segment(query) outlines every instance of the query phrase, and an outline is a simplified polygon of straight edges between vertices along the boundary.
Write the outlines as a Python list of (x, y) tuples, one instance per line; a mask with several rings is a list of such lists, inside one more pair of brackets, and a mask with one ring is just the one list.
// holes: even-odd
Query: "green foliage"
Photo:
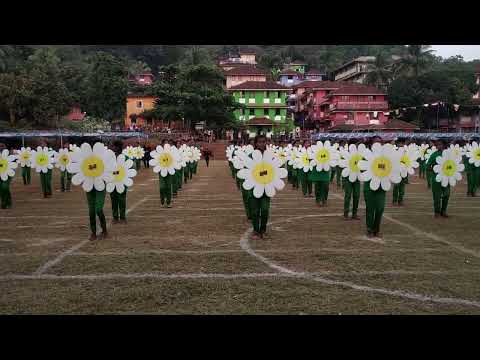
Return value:
[(75, 131), (79, 132), (83, 132), (87, 133), (88, 132), (107, 131), (111, 131), (111, 126), (110, 122), (103, 119), (96, 118), (94, 117), (86, 116), (83, 121), (75, 122), (65, 120), (62, 127)]

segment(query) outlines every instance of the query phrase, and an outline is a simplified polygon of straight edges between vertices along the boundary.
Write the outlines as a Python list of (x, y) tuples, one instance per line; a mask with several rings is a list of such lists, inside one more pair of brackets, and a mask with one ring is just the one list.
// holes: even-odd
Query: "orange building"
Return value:
[(151, 96), (141, 95), (128, 95), (126, 102), (125, 129), (133, 125), (137, 127), (141, 127), (145, 125), (151, 125), (151, 120), (144, 119), (139, 115), (144, 111), (153, 109), (154, 107), (155, 97)]

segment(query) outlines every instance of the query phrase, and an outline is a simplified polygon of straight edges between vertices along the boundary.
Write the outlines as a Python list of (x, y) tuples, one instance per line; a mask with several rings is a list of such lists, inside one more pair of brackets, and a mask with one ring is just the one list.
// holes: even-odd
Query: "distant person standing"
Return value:
[(206, 166), (209, 167), (210, 156), (211, 157), (213, 157), (213, 153), (211, 151), (207, 146), (203, 151), (203, 155), (206, 162)]

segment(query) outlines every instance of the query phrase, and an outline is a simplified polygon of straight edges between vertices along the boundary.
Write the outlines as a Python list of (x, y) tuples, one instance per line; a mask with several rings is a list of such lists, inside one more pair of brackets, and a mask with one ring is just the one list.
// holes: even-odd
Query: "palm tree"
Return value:
[(417, 78), (424, 69), (430, 64), (433, 59), (433, 51), (430, 45), (408, 45), (406, 48), (406, 52), (403, 56), (400, 62), (402, 68), (404, 72)]
[(388, 84), (392, 78), (392, 72), (389, 68), (391, 64), (383, 53), (378, 53), (373, 62), (367, 65), (367, 70), (368, 72), (365, 80), (367, 84), (374, 85), (378, 88), (385, 89)]

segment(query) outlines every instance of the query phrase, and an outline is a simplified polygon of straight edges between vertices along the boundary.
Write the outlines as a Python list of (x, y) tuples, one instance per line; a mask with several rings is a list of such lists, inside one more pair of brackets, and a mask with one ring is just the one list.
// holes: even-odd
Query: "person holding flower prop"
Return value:
[(121, 154), (116, 158), (115, 168), (112, 172), (110, 181), (106, 185), (106, 190), (110, 195), (112, 207), (113, 223), (126, 222), (126, 205), (127, 189), (133, 185), (133, 180), (131, 179), (137, 175), (137, 171), (131, 167), (134, 165), (132, 159), (126, 159), (125, 155)]
[(15, 170), (18, 165), (16, 161), (17, 157), (16, 155), (10, 155), (4, 144), (0, 144), (0, 203), (2, 209), (6, 209), (11, 208), (12, 204), (12, 200), (11, 196), (10, 187), (11, 178), (15, 175)]
[[(337, 188), (338, 188), (342, 187), (343, 183), (342, 179), (343, 177), (341, 175), (342, 169), (337, 163), (337, 165), (331, 168), (330, 183), (333, 184), (336, 175), (336, 184)], [(345, 141), (341, 141), (340, 144), (338, 143), (333, 144), (334, 148), (341, 154), (341, 149), (345, 149)], [(341, 155), (340, 154), (339, 160), (341, 159)]]
[(419, 167), (417, 160), (419, 156), (419, 153), (415, 144), (410, 144), (409, 146), (405, 146), (399, 147), (398, 151), (400, 158), (400, 174), (402, 178), (399, 184), (394, 184), (393, 191), (393, 205), (403, 206), (403, 202), (405, 193), (405, 187), (408, 182), (408, 175), (412, 175), (415, 173), (415, 169)]
[(464, 163), (466, 164), (467, 180), (468, 187), (467, 196), (476, 196), (476, 192), (477, 188), (480, 184), (480, 145), (475, 141), (467, 146), (467, 150), (465, 154), (466, 160)]
[(429, 145), (427, 144), (422, 143), (418, 149), (419, 151), (419, 161), (418, 159), (419, 165), (419, 178), (425, 178), (426, 172), (426, 157), (425, 157), (427, 149), (429, 148)]
[(53, 157), (54, 153), (46, 147), (42, 147), (38, 146), (36, 150), (32, 150), (32, 154), (31, 167), (36, 170), (37, 173), (40, 173), (41, 186), (44, 198), (51, 197), (52, 195), (52, 177), (53, 161)]
[(295, 166), (296, 161), (298, 154), (298, 148), (296, 147), (291, 147), (293, 148), (289, 148), (287, 161), (287, 165), (290, 169), (291, 176), (291, 180), (292, 188), (294, 189), (298, 189), (299, 187), (298, 170)]
[(22, 174), (23, 184), (28, 186), (31, 182), (31, 168), (30, 170), (31, 164), (31, 149), (30, 147), (24, 148), (26, 147), (22, 147), (21, 149), (17, 151), (17, 156), (18, 162), (20, 165), (22, 169), (21, 176)]
[(161, 203), (163, 207), (171, 208), (172, 190), (172, 179), (176, 171), (181, 170), (180, 155), (177, 148), (166, 143), (163, 147), (159, 145), (155, 150), (150, 153), (152, 158), (149, 163), (153, 168), (154, 173), (159, 173), (159, 184)]
[(257, 135), (254, 142), (256, 150), (252, 154), (252, 158), (244, 156), (245, 168), (240, 170), (237, 175), (240, 178), (245, 180), (241, 186), (246, 190), (253, 190), (253, 196), (249, 198), (253, 230), (253, 237), (258, 239), (264, 237), (269, 216), (270, 198), (275, 196), (276, 190), (280, 190), (284, 188), (285, 184), (282, 180), (288, 176), (287, 170), (282, 167), (279, 159), (275, 158), (272, 152), (266, 150), (266, 137), (263, 135)]
[(67, 166), (67, 171), (73, 174), (72, 180), (72, 184), (77, 186), (81, 185), (86, 194), (88, 205), (91, 234), (90, 239), (92, 241), (97, 239), (96, 226), (96, 217), (98, 217), (102, 230), (102, 238), (104, 239), (108, 237), (105, 215), (103, 211), (105, 199), (105, 193), (106, 183), (112, 182), (112, 172), (115, 170), (116, 162), (115, 154), (102, 143), (96, 142), (92, 148), (90, 144), (84, 143), (81, 145), (80, 149), (71, 153), (71, 161)]
[(298, 179), (302, 187), (302, 192), (304, 197), (312, 197), (312, 182), (308, 178), (309, 172), (313, 170), (313, 166), (310, 164), (310, 160), (308, 156), (308, 152), (307, 150), (310, 145), (307, 141), (303, 144), (307, 147), (301, 147), (298, 149), (297, 156), (295, 160), (294, 166), (297, 170)]
[(71, 184), (72, 174), (67, 171), (66, 169), (68, 165), (72, 161), (70, 156), (71, 152), (66, 148), (62, 148), (57, 152), (55, 152), (54, 157), (54, 163), (57, 168), (61, 171), (61, 191), (63, 192), (71, 190)]
[(328, 198), (330, 175), (330, 169), (338, 164), (339, 154), (335, 146), (332, 146), (328, 140), (323, 143), (319, 141), (308, 149), (309, 158), (313, 169), (309, 174), (309, 179), (313, 182), (315, 190), (316, 203), (318, 207), (322, 206), (326, 206)]
[(350, 144), (347, 150), (344, 146), (340, 150), (341, 158), (339, 162), (339, 166), (342, 170), (341, 175), (343, 179), (344, 199), (344, 218), (348, 220), (350, 211), (350, 203), (352, 199), (352, 209), (351, 211), (353, 220), (359, 220), (358, 214), (358, 209), (360, 197), (360, 178), (361, 172), (358, 164), (363, 158), (363, 153), (365, 152), (366, 148), (364, 144), (359, 144), (358, 147), (354, 144)]
[(375, 237), (379, 236), (381, 222), (386, 202), (386, 193), (391, 187), (391, 183), (395, 184), (401, 182), (400, 170), (400, 157), (398, 153), (391, 144), (386, 144), (374, 143), (371, 149), (366, 149), (363, 153), (364, 160), (358, 161), (358, 166), (362, 172), (359, 179), (364, 182), (364, 197), (366, 205), (366, 215), (367, 237)]
[(245, 168), (245, 157), (250, 157), (251, 158), (253, 150), (247, 154), (247, 147), (244, 147), (244, 149), (241, 148), (236, 150), (232, 161), (236, 174), (235, 176), (237, 185), (240, 190), (242, 195), (242, 199), (244, 206), (248, 222), (252, 220), (250, 205), (250, 199), (253, 195), (252, 190), (248, 190), (244, 189), (243, 184), (245, 180), (237, 176), (239, 171)]
[[(433, 171), (433, 167), (430, 167), (426, 166), (426, 172), (427, 184), (428, 188), (431, 188), (432, 183), (432, 179), (433, 179), (435, 175)], [(427, 150), (425, 156), (426, 163), (428, 164), (429, 161), (431, 156), (437, 151), (437, 147), (433, 146), (428, 149)]]
[(454, 187), (458, 181), (462, 179), (461, 173), (465, 168), (461, 157), (452, 149), (445, 149), (445, 145), (442, 141), (437, 144), (438, 151), (431, 156), (427, 165), (433, 167), (433, 170), (436, 175), (432, 183), (432, 190), (434, 205), (434, 215), (436, 218), (441, 217), (448, 218), (447, 210), (450, 194), (450, 187)]
[(145, 155), (145, 151), (144, 150), (141, 146), (136, 146), (138, 147), (134, 147), (132, 152), (133, 152), (134, 159), (135, 163), (135, 167), (137, 172), (140, 170), (141, 166), (141, 162), (142, 160)]

